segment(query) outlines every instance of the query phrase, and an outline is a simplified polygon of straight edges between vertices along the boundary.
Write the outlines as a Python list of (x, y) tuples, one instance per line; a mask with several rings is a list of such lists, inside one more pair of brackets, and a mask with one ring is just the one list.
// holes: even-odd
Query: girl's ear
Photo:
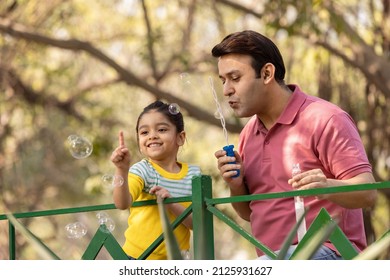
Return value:
[(178, 146), (183, 146), (185, 142), (186, 136), (186, 135), (185, 131), (180, 132), (177, 136), (177, 142)]

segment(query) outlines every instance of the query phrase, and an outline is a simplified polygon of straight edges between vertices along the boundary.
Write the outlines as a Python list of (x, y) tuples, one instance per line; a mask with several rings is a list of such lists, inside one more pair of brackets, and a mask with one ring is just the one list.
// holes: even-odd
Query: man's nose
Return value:
[(223, 92), (224, 96), (227, 96), (228, 97), (234, 94), (234, 88), (232, 87), (230, 82), (226, 81), (223, 86)]

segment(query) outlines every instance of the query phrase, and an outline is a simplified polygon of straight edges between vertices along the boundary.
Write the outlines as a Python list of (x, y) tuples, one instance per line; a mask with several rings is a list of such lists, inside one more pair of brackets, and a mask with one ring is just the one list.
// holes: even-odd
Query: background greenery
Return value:
[[(229, 142), (236, 145), (239, 131), (247, 120), (235, 119), (222, 97), (214, 58), (210, 54), (210, 49), (229, 33), (245, 29), (254, 29), (272, 38), (279, 47), (284, 57), (287, 70), (286, 82), (299, 84), (304, 91), (334, 102), (351, 114), (358, 126), (375, 173), (376, 181), (388, 181), (390, 177), (390, 4), (388, 0), (341, 1), (203, 0), (152, 0), (1, 0), (0, 8), (0, 213), (19, 212), (108, 203), (112, 203), (111, 190), (101, 183), (100, 176), (114, 172), (109, 157), (117, 142), (118, 130), (124, 130), (127, 144), (131, 149), (134, 162), (140, 159), (135, 137), (135, 122), (143, 107), (158, 98), (179, 104), (186, 119), (187, 142), (180, 154), (181, 160), (201, 165), (203, 172), (213, 177), (214, 195), (218, 197), (228, 196), (228, 192), (218, 175), (213, 153), (226, 144), (219, 120), (213, 117), (216, 109), (208, 79), (213, 78), (228, 124)], [(54, 218), (27, 219), (22, 221), (35, 234), (43, 239), (63, 259), (79, 259), (89, 239), (99, 226), (95, 213)], [(254, 249), (225, 226), (216, 222), (216, 259), (246, 259), (255, 257)], [(390, 191), (381, 192), (376, 207), (364, 211), (369, 243), (390, 227)], [(94, 151), (90, 157), (79, 160), (72, 157), (66, 148), (66, 139), (71, 134), (79, 134), (93, 142)], [(86, 224), (89, 231), (83, 239), (70, 239), (66, 237), (65, 224), (79, 220)], [(115, 236), (121, 243), (126, 225), (127, 211), (111, 210), (107, 212), (116, 222)], [(17, 255), (21, 260), (38, 258), (32, 247), (20, 236), (17, 246)], [(0, 222), (0, 259), (8, 259), (7, 222)], [(230, 206), (225, 206), (227, 213), (245, 228), (249, 225), (238, 218)], [(382, 258), (390, 259), (389, 251)]]

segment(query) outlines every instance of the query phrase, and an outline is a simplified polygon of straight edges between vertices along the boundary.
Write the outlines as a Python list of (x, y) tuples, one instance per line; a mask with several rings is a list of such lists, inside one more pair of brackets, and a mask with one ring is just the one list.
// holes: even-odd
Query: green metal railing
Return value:
[[(189, 214), (193, 214), (193, 244), (194, 260), (215, 259), (214, 248), (214, 216), (229, 226), (252, 244), (274, 259), (278, 257), (275, 253), (216, 207), (221, 204), (246, 201), (272, 199), (310, 195), (315, 196), (324, 194), (357, 191), (372, 189), (381, 189), (390, 188), (390, 182), (385, 182), (348, 186), (330, 187), (326, 188), (275, 193), (270, 193), (219, 198), (213, 198), (211, 177), (206, 175), (193, 177), (193, 196), (166, 199), (163, 203), (186, 202), (193, 202), (172, 224), (172, 228), (176, 228)], [(9, 234), (9, 258), (12, 260), (16, 259), (16, 231), (17, 219), (70, 214), (115, 209), (114, 204), (101, 205), (28, 212), (8, 214), (0, 214), (0, 220), (8, 220)], [(95, 259), (101, 249), (105, 247), (113, 259), (128, 259), (126, 255), (114, 237), (103, 224), (97, 230), (81, 259), (90, 260)], [(358, 254), (337, 225), (335, 225), (329, 238), (345, 259), (352, 259)], [(302, 248), (310, 243), (311, 237), (320, 231), (323, 226), (333, 220), (324, 208), (318, 215), (297, 247), (295, 254)], [(145, 259), (165, 240), (162, 233), (138, 259)], [(140, 207), (157, 204), (155, 200), (135, 202), (132, 207)], [(54, 252), (50, 252), (54, 259), (59, 259)], [(28, 233), (35, 237), (27, 228)], [(390, 229), (386, 234), (390, 234)]]

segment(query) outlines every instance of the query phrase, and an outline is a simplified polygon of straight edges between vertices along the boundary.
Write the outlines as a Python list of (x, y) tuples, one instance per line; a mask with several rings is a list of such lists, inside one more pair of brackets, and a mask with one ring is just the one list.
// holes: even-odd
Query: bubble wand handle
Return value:
[[(298, 222), (299, 220), (304, 214), (305, 209), (304, 202), (303, 198), (300, 196), (295, 196), (294, 199), (294, 203), (296, 215), (296, 221)], [(299, 226), (297, 231), (298, 239), (299, 243), (301, 241), (303, 237), (306, 233), (306, 222), (304, 218), (302, 222)], [(292, 174), (293, 177), (301, 172), (300, 168), (299, 163), (293, 165)]]
[[(211, 77), (209, 77), (210, 84), (212, 91), (213, 97), (216, 104), (217, 109), (221, 123), (223, 130), (224, 135), (226, 142), (226, 146), (222, 147), (226, 152), (227, 156), (234, 157), (234, 145), (229, 145), (228, 136), (226, 128), (226, 124), (225, 121), (220, 104), (218, 100), (213, 81)], [(240, 170), (236, 169), (237, 174), (236, 174), (231, 177), (235, 178), (239, 176), (240, 174)], [(231, 164), (235, 164), (237, 162), (231, 162)]]
[[(235, 156), (234, 153), (234, 145), (227, 145), (223, 147), (223, 151), (224, 150), (226, 151), (226, 155), (230, 157), (234, 157)], [(240, 174), (240, 170), (238, 169), (235, 170), (237, 173), (234, 175), (230, 177), (235, 178), (239, 176)], [(230, 162), (230, 164), (234, 164), (237, 162)]]

